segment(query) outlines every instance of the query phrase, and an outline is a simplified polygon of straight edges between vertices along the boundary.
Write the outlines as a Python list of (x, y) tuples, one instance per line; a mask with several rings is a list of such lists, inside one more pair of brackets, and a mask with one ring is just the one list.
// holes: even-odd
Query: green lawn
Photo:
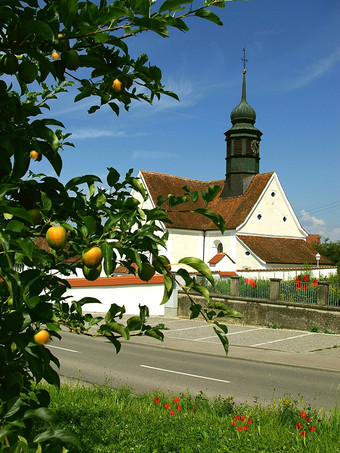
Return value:
[[(253, 405), (236, 406), (231, 397), (209, 401), (201, 392), (194, 397), (187, 395), (165, 395), (156, 391), (151, 394), (133, 395), (128, 388), (112, 389), (106, 386), (94, 386), (88, 387), (63, 385), (60, 390), (50, 389), (52, 398), (51, 407), (56, 411), (61, 426), (76, 434), (81, 442), (85, 453), (166, 452), (236, 452), (240, 453), (253, 452), (324, 452), (333, 453), (340, 452), (340, 414), (335, 408), (329, 415), (325, 415), (322, 410), (316, 410), (302, 400), (294, 401), (286, 396), (268, 406), (263, 406), (255, 401)], [(54, 448), (49, 447), (48, 451), (52, 453)], [(168, 403), (170, 408), (164, 407)], [(71, 452), (76, 451), (69, 447)]]

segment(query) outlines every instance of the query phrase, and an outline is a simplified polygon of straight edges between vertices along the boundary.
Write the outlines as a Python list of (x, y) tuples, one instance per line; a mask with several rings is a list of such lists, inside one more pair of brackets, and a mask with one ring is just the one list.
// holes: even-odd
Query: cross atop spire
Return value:
[(247, 72), (246, 71), (246, 64), (248, 61), (248, 59), (246, 59), (246, 47), (244, 47), (243, 50), (243, 58), (240, 59), (243, 61), (243, 73)]

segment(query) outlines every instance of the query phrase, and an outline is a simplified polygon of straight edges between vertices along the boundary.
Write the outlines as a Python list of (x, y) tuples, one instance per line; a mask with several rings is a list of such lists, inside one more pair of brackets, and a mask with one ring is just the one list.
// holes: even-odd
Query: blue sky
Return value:
[[(191, 30), (186, 34), (173, 29), (168, 40), (148, 32), (128, 41), (132, 55), (137, 56), (143, 52), (148, 53), (151, 64), (156, 64), (162, 69), (164, 85), (179, 95), (181, 102), (166, 97), (152, 105), (137, 103), (132, 105), (129, 114), (122, 110), (118, 119), (109, 108), (105, 108), (92, 115), (87, 115), (88, 101), (74, 104), (71, 94), (62, 96), (51, 104), (53, 116), (63, 122), (68, 132), (72, 132), (75, 149), (67, 148), (63, 154), (64, 164), (62, 175), (63, 182), (80, 174), (96, 174), (105, 179), (107, 167), (115, 167), (122, 175), (130, 168), (162, 172), (202, 180), (222, 179), (225, 174), (225, 149), (224, 132), (231, 127), (230, 112), (240, 102), (242, 78), (242, 48), (247, 47), (247, 100), (257, 113), (256, 127), (263, 132), (260, 153), (260, 172), (275, 170), (291, 203), (303, 226), (309, 233), (318, 233), (333, 240), (340, 240), (340, 104), (339, 89), (340, 57), (340, 3), (336, 0), (252, 0), (246, 1), (227, 2), (224, 10), (215, 8), (225, 25), (221, 27), (194, 17), (187, 22)], [(47, 163), (43, 161), (33, 165), (32, 170), (52, 173)]]

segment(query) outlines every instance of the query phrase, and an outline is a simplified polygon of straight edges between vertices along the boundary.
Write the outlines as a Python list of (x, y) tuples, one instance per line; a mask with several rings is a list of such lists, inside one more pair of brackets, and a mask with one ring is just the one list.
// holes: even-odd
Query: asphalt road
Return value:
[(237, 403), (244, 402), (251, 404), (256, 396), (262, 404), (268, 404), (288, 393), (293, 398), (310, 402), (316, 407), (328, 410), (336, 404), (340, 405), (340, 373), (300, 367), (255, 362), (227, 357), (165, 349), (150, 345), (143, 345), (125, 342), (120, 353), (116, 354), (113, 346), (103, 338), (91, 338), (63, 332), (61, 342), (51, 342), (50, 349), (61, 361), (60, 375), (69, 378), (91, 383), (106, 383), (113, 387), (127, 385), (137, 392), (153, 391), (157, 389), (174, 394), (188, 391), (194, 395), (202, 390), (209, 398), (220, 395), (223, 397), (232, 396)]

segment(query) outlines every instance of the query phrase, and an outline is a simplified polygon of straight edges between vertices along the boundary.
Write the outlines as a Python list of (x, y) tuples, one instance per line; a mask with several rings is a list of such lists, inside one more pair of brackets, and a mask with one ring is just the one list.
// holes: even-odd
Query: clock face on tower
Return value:
[(259, 141), (257, 140), (252, 140), (250, 145), (251, 147), (251, 149), (254, 155), (258, 155), (259, 153)]

